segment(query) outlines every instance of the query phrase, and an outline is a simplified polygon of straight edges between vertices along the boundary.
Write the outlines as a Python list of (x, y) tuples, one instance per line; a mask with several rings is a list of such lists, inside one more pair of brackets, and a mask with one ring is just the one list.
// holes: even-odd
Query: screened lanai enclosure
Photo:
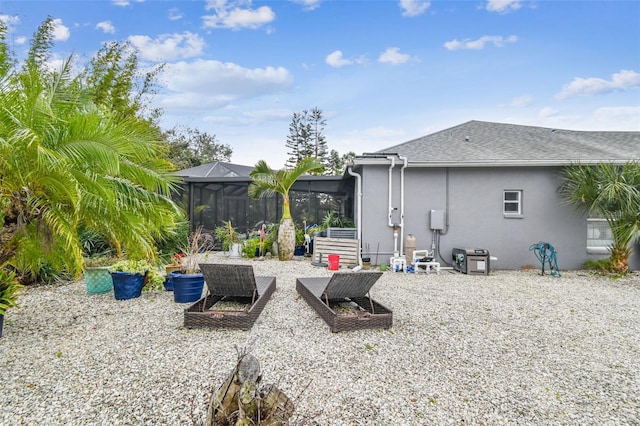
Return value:
[[(247, 175), (254, 168), (235, 164), (218, 162), (184, 170), (177, 173), (184, 179), (184, 192), (181, 198), (187, 206), (190, 221), (193, 229), (201, 226), (206, 230), (212, 230), (229, 220), (242, 234), (258, 230), (262, 223), (278, 223), (282, 215), (282, 197), (277, 194), (255, 200), (248, 197), (248, 187), (252, 180)], [(346, 218), (353, 219), (353, 195), (354, 185), (352, 179), (345, 179), (341, 176), (324, 176), (306, 175), (299, 178), (289, 193), (292, 217), (297, 226), (318, 224), (327, 213), (334, 212)]]

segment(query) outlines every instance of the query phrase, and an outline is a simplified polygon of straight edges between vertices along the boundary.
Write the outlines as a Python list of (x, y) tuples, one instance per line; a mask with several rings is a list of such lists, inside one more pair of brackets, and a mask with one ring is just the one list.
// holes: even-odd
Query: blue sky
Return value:
[(53, 63), (74, 53), (82, 65), (107, 41), (129, 41), (138, 48), (143, 67), (167, 63), (161, 78), (161, 90), (152, 103), (164, 109), (162, 127), (187, 126), (216, 135), (217, 140), (233, 147), (232, 162), (251, 166), (263, 158), (274, 168), (282, 167), (287, 158), (285, 144), (292, 113), (319, 107), (328, 121), (324, 131), (330, 149), (359, 154), (378, 150), (472, 120), (479, 120), (577, 130), (640, 130), (640, 1), (554, 1), (494, 0), (460, 1), (384, 0), (368, 1), (350, 0), (206, 1), (132, 0), (70, 1), (0, 0), (0, 19), (9, 25), (14, 51), (23, 53), (37, 27), (49, 15), (57, 21)]

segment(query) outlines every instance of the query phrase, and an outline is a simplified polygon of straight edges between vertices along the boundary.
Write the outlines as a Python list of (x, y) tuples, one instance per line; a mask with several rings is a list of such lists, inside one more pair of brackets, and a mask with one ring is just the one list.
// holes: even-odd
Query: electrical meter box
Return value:
[(444, 230), (444, 210), (430, 210), (430, 229), (433, 230)]

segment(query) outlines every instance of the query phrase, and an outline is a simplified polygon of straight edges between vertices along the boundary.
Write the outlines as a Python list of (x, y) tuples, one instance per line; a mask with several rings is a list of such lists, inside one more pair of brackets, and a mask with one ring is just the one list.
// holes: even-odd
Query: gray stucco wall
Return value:
[[(564, 205), (556, 192), (562, 180), (558, 177), (559, 168), (539, 167), (507, 168), (440, 168), (428, 169), (407, 167), (405, 171), (404, 227), (401, 234), (403, 242), (408, 233), (415, 236), (418, 249), (430, 248), (436, 234), (430, 230), (429, 213), (432, 209), (446, 211), (447, 227), (440, 236), (438, 249), (444, 261), (450, 262), (452, 248), (485, 248), (498, 259), (491, 264), (491, 269), (519, 269), (528, 265), (540, 268), (540, 263), (529, 249), (531, 244), (543, 241), (551, 243), (557, 249), (559, 269), (580, 269), (586, 260), (604, 257), (587, 253), (587, 223), (585, 215), (578, 215), (573, 207)], [(387, 263), (394, 250), (393, 230), (389, 225), (388, 166), (363, 166), (362, 173), (363, 194), (362, 237), (363, 255), (371, 255), (373, 263)], [(523, 190), (522, 218), (506, 218), (503, 213), (503, 190)], [(400, 166), (395, 166), (392, 179), (392, 208), (391, 223), (401, 223)], [(637, 270), (635, 253), (630, 261)]]

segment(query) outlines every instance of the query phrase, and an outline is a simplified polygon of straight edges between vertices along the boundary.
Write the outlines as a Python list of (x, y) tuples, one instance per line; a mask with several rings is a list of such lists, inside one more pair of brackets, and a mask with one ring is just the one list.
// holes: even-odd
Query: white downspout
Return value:
[(407, 157), (403, 157), (399, 156), (398, 158), (403, 161), (403, 165), (401, 168), (401, 172), (400, 189), (401, 193), (400, 198), (401, 196), (400, 219), (400, 255), (402, 256), (404, 252), (404, 236), (403, 238), (404, 232), (404, 219), (405, 197), (405, 187), (404, 189), (405, 182), (404, 175), (405, 169), (408, 165), (408, 161)]
[(393, 169), (395, 166), (395, 157), (391, 156), (387, 156), (387, 159), (391, 161), (388, 172), (389, 173), (388, 180), (388, 226), (393, 228), (394, 224), (392, 222), (392, 214), (393, 210), (392, 203), (392, 177)]
[(356, 178), (357, 204), (357, 222), (356, 220), (357, 237), (361, 244), (358, 247), (358, 264), (361, 269), (362, 265), (361, 247), (362, 241), (362, 188), (361, 175), (353, 171), (350, 164), (347, 169), (348, 173)]

